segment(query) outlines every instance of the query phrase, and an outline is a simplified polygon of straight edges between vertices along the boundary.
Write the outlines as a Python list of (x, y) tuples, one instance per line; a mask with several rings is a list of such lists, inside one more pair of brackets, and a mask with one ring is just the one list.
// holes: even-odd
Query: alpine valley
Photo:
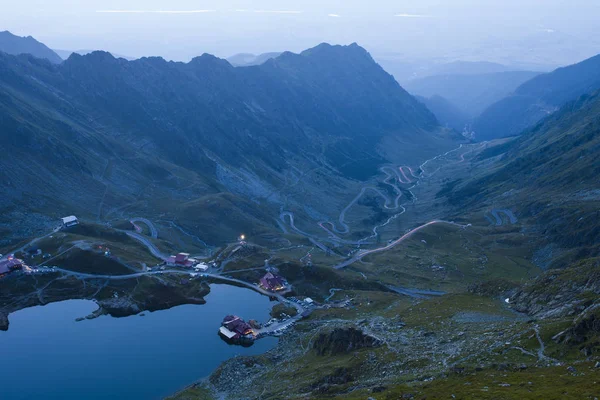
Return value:
[[(0, 39), (0, 254), (0, 330), (19, 329), (11, 318), (33, 307), (72, 300), (94, 301), (96, 309), (79, 319), (78, 325), (110, 320), (116, 325), (149, 312), (162, 316), (189, 307), (208, 308), (221, 292), (228, 308), (239, 298), (258, 307), (268, 298), (271, 320), (240, 322), (225, 308), (223, 324), (210, 327), (230, 340), (274, 341), (262, 351), (236, 353), (209, 374), (179, 382), (170, 399), (595, 399), (600, 391), (600, 79), (597, 57), (548, 73), (505, 70), (482, 74), (444, 73), (407, 84), (412, 96), (360, 46), (322, 44), (299, 53), (239, 54), (228, 61), (205, 53), (184, 64), (152, 56), (129, 61), (102, 51), (72, 53), (64, 60), (42, 43), (5, 32)], [(183, 350), (171, 342), (145, 349), (150, 355)], [(128, 386), (126, 398), (144, 398)], [(227, 297), (220, 284), (235, 286)]]

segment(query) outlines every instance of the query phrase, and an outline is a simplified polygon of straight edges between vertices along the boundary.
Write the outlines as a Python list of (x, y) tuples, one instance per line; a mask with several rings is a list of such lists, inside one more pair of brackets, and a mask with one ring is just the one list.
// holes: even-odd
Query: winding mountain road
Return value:
[[(396, 210), (402, 207), (399, 203), (402, 196), (402, 192), (398, 186), (389, 182), (392, 179), (397, 178), (399, 182), (404, 183), (399, 173), (389, 166), (386, 166), (379, 169), (387, 176), (383, 181), (383, 183), (390, 186), (397, 194), (392, 203), (392, 199), (389, 197), (379, 189), (371, 186), (364, 186), (359, 193), (339, 214), (338, 221), (343, 230), (338, 230), (334, 223), (330, 221), (323, 221), (318, 223), (318, 225), (332, 236), (340, 240), (344, 240), (335, 235), (334, 232), (338, 234), (347, 234), (351, 231), (349, 227), (345, 222), (345, 216), (348, 210), (356, 204), (364, 195), (368, 190), (373, 191), (384, 199), (384, 208), (388, 210)], [(331, 230), (325, 227), (325, 225), (331, 226)], [(387, 172), (392, 169), (393, 173)], [(360, 242), (354, 244), (360, 244)]]
[(139, 242), (145, 246), (150, 252), (154, 256), (164, 261), (169, 257), (163, 253), (145, 236), (141, 234), (135, 232), (127, 231), (121, 231), (123, 232), (133, 239)]
[(491, 212), (492, 216), (496, 219), (495, 225), (498, 226), (502, 226), (503, 224), (503, 220), (500, 214), (505, 214), (508, 218), (510, 222), (510, 224), (516, 224), (518, 221), (517, 217), (514, 214), (511, 210), (507, 209), (495, 209), (491, 210)]
[(414, 229), (410, 231), (398, 239), (392, 242), (386, 246), (370, 250), (362, 250), (357, 253), (351, 258), (335, 266), (334, 268), (339, 270), (344, 268), (350, 265), (368, 255), (388, 250), (403, 242), (417, 232), (429, 226), (436, 224), (447, 224), (460, 227), (464, 229), (470, 225), (463, 225), (459, 224), (449, 221), (437, 220), (433, 220)]
[(155, 239), (159, 238), (158, 237), (158, 231), (152, 222), (145, 218), (138, 217), (130, 219), (130, 221), (134, 226), (135, 227), (137, 232), (141, 234), (141, 228), (135, 223), (139, 222), (143, 223), (148, 226), (148, 227), (150, 231), (150, 236)]
[[(378, 236), (378, 229), (385, 226), (398, 217), (406, 212), (406, 208), (398, 202), (402, 196), (402, 191), (397, 184), (389, 181), (396, 179), (399, 184), (413, 184), (408, 189), (412, 196), (412, 202), (416, 203), (417, 197), (410, 191), (418, 186), (423, 178), (430, 177), (439, 171), (441, 167), (432, 172), (427, 172), (426, 165), (461, 150), (465, 145), (461, 144), (456, 148), (448, 151), (423, 162), (415, 172), (411, 166), (390, 167), (386, 166), (379, 168), (386, 176), (382, 182), (392, 188), (398, 194), (393, 200), (379, 189), (372, 186), (365, 186), (339, 214), (338, 222), (342, 229), (338, 229), (332, 221), (321, 221), (317, 223), (319, 227), (328, 233), (329, 239), (335, 244), (347, 244), (360, 245), (367, 244), (367, 240)], [(356, 204), (369, 189), (384, 199), (384, 207), (389, 210), (401, 210), (400, 212), (390, 217), (382, 224), (376, 226), (372, 229), (373, 234), (358, 241), (350, 241), (337, 236), (350, 233), (350, 228), (345, 221), (345, 216), (349, 209)], [(360, 250), (351, 258), (335, 266), (334, 269), (342, 269), (370, 254), (388, 250), (401, 243), (418, 231), (434, 224), (451, 224), (464, 229), (470, 225), (462, 225), (447, 221), (439, 220), (432, 220), (412, 230), (386, 246), (370, 250)], [(284, 224), (289, 217), (289, 225), (296, 232), (310, 239), (313, 244), (326, 251), (326, 247), (319, 242), (317, 237), (300, 230), (295, 226), (293, 213), (281, 210), (280, 219)], [(458, 164), (466, 161), (465, 156), (488, 144), (484, 142), (473, 146), (467, 151), (459, 154)], [(286, 230), (283, 225), (282, 230)]]

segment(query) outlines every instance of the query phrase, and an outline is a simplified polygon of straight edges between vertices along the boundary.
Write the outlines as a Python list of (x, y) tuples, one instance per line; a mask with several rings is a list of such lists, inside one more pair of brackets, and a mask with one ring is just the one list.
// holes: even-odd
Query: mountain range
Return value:
[(479, 140), (485, 140), (516, 135), (527, 128), (532, 126), (543, 118), (556, 111), (569, 101), (573, 101), (582, 95), (600, 89), (600, 55), (598, 55), (573, 65), (561, 68), (549, 73), (543, 74), (523, 83), (510, 95), (489, 106), (474, 122), (474, 129)]
[[(93, 52), (96, 50), (85, 49), (81, 49), (73, 51), (69, 50), (65, 50), (53, 49), (53, 51), (57, 54), (64, 60), (68, 59), (73, 53), (75, 53), (81, 55), (85, 55)], [(123, 58), (129, 60), (134, 60), (135, 58), (111, 52), (112, 55), (116, 58)]]
[(412, 94), (428, 98), (435, 96), (439, 96), (449, 101), (471, 118), (477, 117), (489, 106), (511, 94), (518, 87), (539, 74), (531, 71), (505, 71), (496, 73), (474, 74), (450, 74), (436, 75), (404, 83), (405, 88)]
[[(59, 66), (29, 55), (0, 55), (0, 119), (4, 128), (0, 135), (1, 147), (14, 156), (0, 160), (0, 179), (4, 195), (0, 204), (5, 224), (28, 209), (33, 222), (41, 223), (69, 212), (102, 220), (129, 207), (129, 212), (168, 214), (197, 229), (200, 220), (220, 220), (231, 228), (252, 227), (258, 232), (275, 225), (273, 218), (265, 218), (265, 209), (278, 210), (283, 201), (294, 203), (282, 189), (303, 169), (324, 168), (327, 182), (343, 187), (378, 173), (378, 166), (388, 162), (415, 161), (455, 145), (461, 137), (441, 127), (431, 112), (409, 94), (358, 45), (338, 46), (323, 44), (297, 55), (287, 52), (258, 66), (235, 68), (226, 61), (206, 54), (185, 63), (170, 62), (154, 57), (130, 61), (99, 51), (82, 56), (74, 53)], [(204, 201), (220, 204), (201, 218), (188, 212)], [(313, 193), (327, 192), (320, 179), (302, 182)], [(212, 235), (215, 244), (226, 239), (228, 228)], [(327, 201), (314, 206), (325, 214)], [(227, 221), (234, 214), (244, 217)]]
[(262, 64), (268, 60), (279, 56), (282, 52), (270, 52), (257, 55), (249, 53), (239, 53), (227, 58), (227, 60), (231, 65), (236, 66), (253, 66)]

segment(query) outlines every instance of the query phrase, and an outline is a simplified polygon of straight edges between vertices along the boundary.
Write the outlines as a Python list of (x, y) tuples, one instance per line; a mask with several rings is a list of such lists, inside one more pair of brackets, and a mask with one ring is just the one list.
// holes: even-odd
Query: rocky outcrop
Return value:
[(7, 331), (9, 325), (8, 316), (6, 313), (0, 312), (0, 331)]
[(510, 298), (510, 303), (515, 310), (540, 319), (573, 316), (578, 315), (600, 299), (600, 266), (593, 261), (589, 261), (561, 270), (550, 270), (525, 285)]
[(575, 319), (572, 326), (556, 335), (553, 339), (558, 343), (579, 346), (579, 350), (586, 356), (594, 354), (600, 347), (600, 304), (596, 304), (590, 307)]
[(366, 334), (361, 330), (350, 327), (351, 328), (337, 328), (328, 333), (320, 333), (313, 344), (313, 348), (319, 356), (331, 355), (335, 355), (352, 352), (353, 351), (364, 348), (371, 348), (380, 346), (382, 344), (381, 340)]

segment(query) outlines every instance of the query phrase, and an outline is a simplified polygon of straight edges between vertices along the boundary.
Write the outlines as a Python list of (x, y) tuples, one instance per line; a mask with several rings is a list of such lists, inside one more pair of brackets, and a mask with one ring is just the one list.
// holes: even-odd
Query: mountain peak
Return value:
[(205, 53), (200, 56), (194, 57), (188, 64), (189, 66), (194, 67), (198, 70), (205, 70), (203, 69), (212, 70), (223, 70), (233, 68), (233, 66), (226, 60), (220, 58), (208, 53)]
[(66, 61), (66, 63), (82, 62), (86, 62), (91, 64), (102, 63), (117, 61), (117, 59), (110, 53), (105, 51), (97, 50), (83, 55), (76, 53), (72, 53)]
[(30, 36), (24, 37), (17, 36), (6, 30), (1, 32), (0, 33), (0, 51), (13, 55), (28, 54), (38, 58), (46, 59), (52, 63), (57, 64), (63, 62), (61, 57), (42, 43)]
[(302, 52), (301, 55), (306, 55), (326, 53), (332, 52), (335, 53), (344, 53), (349, 54), (354, 53), (363, 55), (368, 53), (366, 50), (355, 42), (354, 42), (349, 45), (332, 45), (326, 42), (324, 42), (314, 47), (309, 49)]

